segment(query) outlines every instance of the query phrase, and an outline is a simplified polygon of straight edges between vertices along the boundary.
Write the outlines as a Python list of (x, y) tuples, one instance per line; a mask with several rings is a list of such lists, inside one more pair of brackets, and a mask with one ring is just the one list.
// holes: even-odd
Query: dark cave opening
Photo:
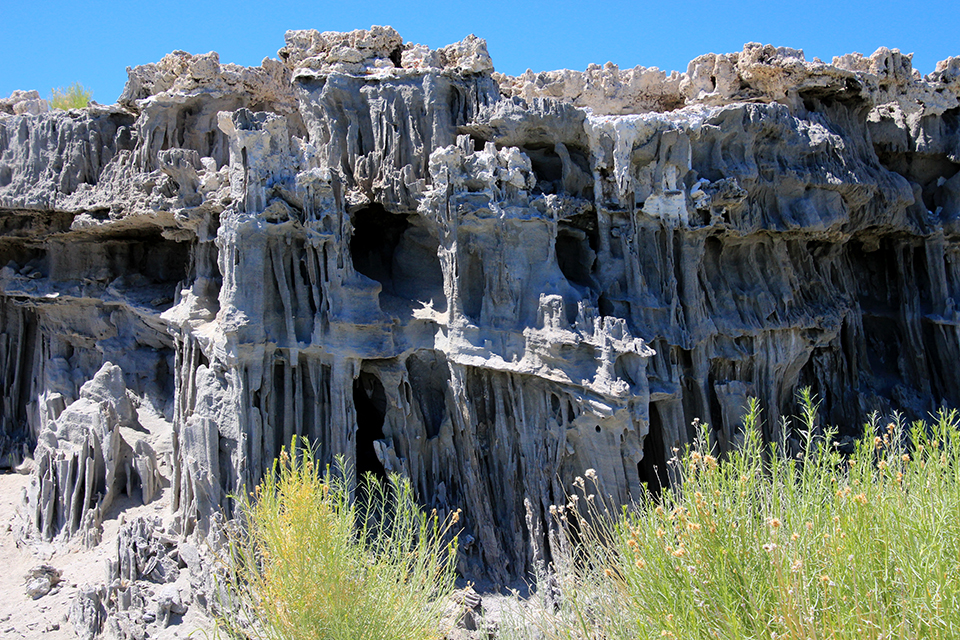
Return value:
[(19, 447), (25, 443), (31, 451), (36, 443), (28, 418), (29, 407), (33, 399), (32, 388), (33, 374), (38, 341), (42, 340), (37, 314), (33, 310), (19, 306), (6, 298), (0, 298), (0, 324), (4, 329), (4, 333), (0, 338), (0, 362), (3, 366), (0, 370), (0, 393), (5, 410), (0, 415), (0, 469), (17, 463), (3, 454), (18, 452)]
[(521, 150), (530, 158), (532, 169), (536, 177), (537, 184), (535, 190), (547, 194), (551, 194), (561, 192), (563, 188), (563, 165), (560, 157), (551, 146), (536, 146), (522, 147)]
[(190, 265), (191, 243), (165, 239), (159, 231), (150, 230), (133, 232), (115, 236), (94, 236), (51, 242), (47, 254), (50, 280), (67, 282), (86, 279), (106, 283), (122, 277), (132, 286), (161, 285), (174, 285), (187, 277)]
[(586, 232), (575, 227), (563, 225), (558, 228), (556, 242), (556, 254), (559, 268), (569, 282), (585, 287), (591, 287), (596, 285), (592, 276), (593, 267), (596, 260), (596, 254), (590, 245), (588, 236)]
[(598, 312), (601, 317), (613, 316), (617, 316), (616, 307), (609, 297), (605, 293), (601, 293), (598, 299)]
[[(593, 185), (589, 159), (589, 152), (574, 145), (560, 145), (560, 151), (565, 154), (563, 158), (557, 150), (559, 145), (551, 144), (532, 144), (521, 147), (521, 151), (530, 158), (532, 170), (536, 178), (535, 193), (554, 194), (565, 193), (572, 196), (592, 198)], [(567, 170), (565, 174), (564, 162), (567, 162)]]
[(356, 473), (359, 480), (369, 473), (382, 480), (386, 478), (386, 473), (383, 465), (376, 453), (374, 442), (384, 438), (383, 428), (387, 405), (384, 387), (378, 378), (371, 373), (361, 372), (360, 376), (354, 381), (353, 397), (356, 415), (357, 428), (355, 438)]
[(643, 456), (637, 467), (639, 477), (641, 482), (653, 498), (659, 498), (662, 492), (669, 484), (666, 463), (662, 419), (656, 403), (649, 404), (649, 431), (643, 442)]
[(403, 49), (402, 47), (398, 47), (389, 54), (389, 58), (393, 64), (397, 68), (402, 68), (402, 55)]
[[(578, 290), (578, 297), (597, 295), (600, 287), (593, 275), (597, 266), (597, 252), (599, 248), (599, 237), (596, 211), (588, 211), (566, 218), (558, 223), (555, 244), (555, 254), (558, 266), (564, 278)], [(578, 311), (578, 300), (567, 297), (565, 301), (567, 320), (571, 325), (575, 323)], [(614, 315), (615, 310), (608, 299), (601, 294), (598, 304), (601, 315)]]
[(351, 218), (354, 230), (350, 243), (350, 248), (354, 267), (356, 271), (386, 286), (392, 284), (394, 255), (401, 237), (409, 226), (406, 216), (390, 213), (378, 204), (372, 204), (355, 212)]
[(443, 276), (438, 253), (438, 241), (434, 233), (424, 221), (416, 216), (392, 213), (375, 204), (359, 210), (352, 215), (354, 230), (350, 246), (354, 267), (357, 272), (380, 283), (385, 294), (411, 300), (434, 301), (434, 308), (442, 312), (446, 307), (446, 299), (443, 289)]
[(460, 294), (463, 307), (463, 312), (473, 323), (479, 323), (482, 310), (485, 286), (485, 279), (484, 266), (479, 251), (470, 251), (469, 244), (466, 249), (461, 253), (459, 262)]
[(924, 208), (933, 213), (940, 207), (949, 207), (951, 203), (949, 195), (944, 188), (944, 184), (960, 172), (960, 163), (955, 162), (951, 157), (945, 154), (924, 154), (913, 152), (890, 151), (877, 145), (875, 149), (880, 163), (887, 169), (901, 175), (911, 182), (920, 186)]
[(423, 350), (412, 354), (405, 362), (414, 398), (420, 411), (427, 437), (431, 439), (438, 436), (442, 425), (447, 416), (446, 390), (449, 385), (449, 370), (445, 359), (440, 352)]

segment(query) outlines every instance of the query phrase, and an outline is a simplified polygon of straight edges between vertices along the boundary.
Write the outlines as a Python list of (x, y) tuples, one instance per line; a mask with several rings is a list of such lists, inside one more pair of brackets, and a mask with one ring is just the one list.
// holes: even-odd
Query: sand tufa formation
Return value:
[(550, 561), (556, 530), (549, 513), (576, 476), (595, 468), (601, 492), (622, 504), (669, 483), (665, 463), (690, 437), (694, 417), (709, 422), (721, 448), (737, 446), (740, 411), (749, 395), (762, 400), (767, 438), (790, 440), (779, 419), (793, 412), (796, 388), (809, 385), (822, 401), (826, 423), (854, 426), (870, 410), (919, 416), (939, 405), (960, 403), (960, 58), (949, 58), (924, 78), (898, 50), (807, 62), (800, 50), (748, 44), (740, 53), (700, 56), (682, 74), (608, 65), (511, 77), (496, 73), (484, 41), (473, 36), (437, 50), (407, 43), (389, 26), (347, 33), (290, 31), (278, 56), (253, 69), (220, 63), (217, 54), (171, 53), (158, 63), (132, 68), (118, 104), (54, 113), (31, 91), (0, 101), (0, 430), (6, 466), (33, 455), (34, 475), (25, 497), (25, 538), (98, 542), (103, 519), (118, 495), (148, 502), (170, 490), (169, 524), (128, 524), (111, 585), (89, 591), (88, 630), (104, 628), (103, 601), (147, 609), (136, 580), (180, 585), (165, 614), (207, 591), (196, 541), (216, 537), (233, 508), (229, 495), (253, 486), (294, 436), (308, 436), (325, 460), (342, 453), (361, 472), (410, 476), (422, 503), (441, 512), (464, 509), (460, 571), (501, 581), (528, 575)]

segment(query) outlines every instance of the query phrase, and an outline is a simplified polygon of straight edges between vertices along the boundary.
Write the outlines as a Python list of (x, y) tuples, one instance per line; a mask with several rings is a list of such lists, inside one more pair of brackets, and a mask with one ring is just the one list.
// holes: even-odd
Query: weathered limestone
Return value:
[[(461, 570), (498, 579), (523, 576), (548, 562), (557, 542), (549, 513), (576, 476), (595, 468), (601, 492), (622, 504), (664, 484), (671, 449), (688, 441), (695, 416), (711, 424), (721, 447), (737, 446), (739, 413), (749, 395), (761, 398), (768, 438), (792, 437), (779, 431), (799, 385), (810, 385), (822, 400), (825, 420), (852, 429), (870, 409), (918, 416), (940, 404), (960, 405), (960, 227), (960, 58), (950, 58), (922, 79), (899, 51), (808, 62), (799, 50), (749, 44), (736, 54), (700, 56), (682, 74), (612, 66), (509, 77), (495, 73), (484, 42), (474, 37), (435, 51), (408, 43), (387, 26), (347, 33), (289, 32), (279, 58), (248, 69), (181, 52), (134, 70), (119, 103), (67, 113), (0, 107), (0, 357), (3, 380), (0, 446), (12, 465), (25, 444), (36, 448), (37, 476), (27, 500), (35, 535), (51, 538), (93, 531), (116, 495), (150, 498), (169, 483), (178, 524), (172, 532), (137, 524), (114, 579), (168, 584), (157, 620), (203, 591), (195, 548), (183, 542), (177, 567), (163, 565), (165, 541), (220, 535), (214, 514), (232, 515), (230, 495), (254, 485), (293, 436), (308, 436), (324, 459), (343, 453), (360, 473), (399, 472), (411, 477), (421, 502), (442, 512), (463, 508)], [(103, 627), (97, 593), (76, 613), (91, 630)], [(151, 609), (132, 586), (121, 594), (131, 611)]]

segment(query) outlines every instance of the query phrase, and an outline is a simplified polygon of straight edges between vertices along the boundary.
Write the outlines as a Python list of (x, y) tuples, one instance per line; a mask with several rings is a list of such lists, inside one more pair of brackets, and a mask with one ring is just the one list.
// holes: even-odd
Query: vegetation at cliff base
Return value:
[(803, 446), (799, 453), (786, 453), (787, 443), (764, 444), (760, 435), (760, 406), (752, 400), (743, 421), (743, 445), (720, 458), (709, 440), (709, 429), (701, 424), (699, 441), (671, 462), (682, 481), (660, 498), (609, 514), (593, 494), (589, 477), (577, 481), (578, 490), (556, 513), (565, 544), (555, 557), (550, 589), (542, 588), (521, 619), (507, 621), (502, 638), (860, 639), (960, 638), (960, 440), (957, 411), (941, 411), (932, 423), (870, 420), (852, 455), (841, 455), (828, 435), (817, 429), (816, 402), (806, 390), (797, 431)]
[(342, 460), (322, 471), (306, 445), (284, 451), (274, 469), (257, 488), (254, 496), (239, 498), (246, 530), (231, 537), (233, 575), (225, 589), (231, 601), (219, 622), (232, 637), (349, 640), (426, 639), (443, 637), (440, 623), (454, 588), (456, 541), (452, 534), (459, 512), (442, 521), (435, 514), (425, 514), (416, 504), (410, 482), (393, 474), (385, 483), (371, 476), (362, 479), (353, 497), (351, 475)]
[[(833, 433), (820, 428), (815, 397), (802, 391), (800, 418), (784, 423), (781, 443), (764, 443), (759, 404), (752, 399), (743, 418), (742, 440), (736, 450), (720, 455), (712, 443), (708, 425), (697, 424), (698, 440), (670, 461), (673, 487), (630, 507), (607, 508), (597, 488), (603, 481), (590, 469), (574, 483), (576, 491), (552, 510), (557, 528), (551, 566), (544, 568), (534, 596), (505, 608), (496, 637), (504, 640), (643, 639), (950, 639), (960, 635), (960, 413), (943, 410), (930, 422), (870, 419), (852, 453), (840, 452)], [(442, 638), (447, 631), (441, 623), (453, 589), (455, 548), (450, 535), (456, 516), (443, 521), (418, 509), (408, 482), (394, 475), (385, 484), (366, 477), (353, 501), (342, 462), (321, 473), (308, 448), (291, 457), (286, 451), (250, 501), (240, 498), (247, 531), (233, 537), (233, 580), (228, 584), (233, 608), (252, 618), (224, 616), (223, 623), (234, 637), (341, 639)]]
[(48, 101), (51, 108), (65, 110), (84, 108), (88, 106), (93, 94), (92, 90), (89, 90), (79, 83), (74, 83), (65, 89), (61, 88), (56, 88), (52, 89)]

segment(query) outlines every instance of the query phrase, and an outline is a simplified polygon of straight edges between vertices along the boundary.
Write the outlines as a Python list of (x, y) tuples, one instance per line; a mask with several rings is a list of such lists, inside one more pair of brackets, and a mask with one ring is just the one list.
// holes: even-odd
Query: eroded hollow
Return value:
[(136, 278), (141, 285), (175, 284), (186, 277), (190, 261), (190, 243), (165, 239), (159, 232), (149, 231), (120, 236), (67, 239), (49, 242), (48, 249), (50, 279), (56, 281), (72, 281), (85, 279), (93, 281), (108, 282), (120, 277)]
[(556, 243), (556, 254), (559, 267), (566, 279), (572, 283), (584, 287), (597, 287), (592, 274), (596, 259), (596, 252), (591, 245), (593, 238), (589, 235), (589, 231), (570, 224), (562, 224), (558, 227)]
[(949, 207), (953, 203), (947, 190), (943, 188), (944, 184), (960, 172), (960, 163), (955, 162), (945, 154), (894, 153), (878, 150), (878, 157), (882, 165), (890, 170), (900, 174), (910, 181), (919, 185), (921, 189), (923, 203), (927, 210), (933, 212), (939, 207)]
[(568, 195), (580, 197), (592, 197), (592, 180), (588, 153), (578, 147), (558, 144), (532, 144), (520, 147), (522, 152), (530, 158), (532, 169), (537, 181), (535, 192), (547, 194), (564, 193)]
[(435, 310), (445, 311), (446, 299), (443, 292), (443, 276), (438, 255), (438, 243), (435, 233), (427, 222), (417, 215), (396, 214), (387, 211), (380, 205), (374, 204), (356, 211), (352, 217), (354, 230), (350, 245), (354, 267), (357, 272), (380, 283), (384, 294), (414, 301), (433, 301)]
[(409, 226), (406, 216), (389, 213), (380, 204), (373, 204), (355, 212), (351, 219), (354, 229), (350, 244), (350, 248), (354, 267), (356, 271), (385, 285), (392, 282), (394, 255), (403, 233)]
[(355, 439), (356, 472), (358, 479), (369, 473), (381, 479), (385, 479), (386, 475), (384, 467), (376, 453), (374, 442), (384, 438), (383, 428), (387, 405), (384, 387), (376, 375), (368, 372), (361, 372), (359, 377), (354, 381), (353, 398), (356, 415), (357, 428)]
[(17, 305), (5, 297), (0, 297), (0, 324), (4, 329), (0, 344), (0, 394), (4, 408), (0, 415), (0, 469), (16, 464), (18, 457), (8, 458), (5, 454), (17, 451), (24, 443), (31, 451), (36, 442), (29, 426), (28, 411), (32, 400), (31, 387), (34, 381), (34, 358), (40, 338), (38, 317), (34, 311)]
[(447, 416), (446, 389), (449, 385), (449, 370), (442, 353), (424, 350), (412, 354), (405, 362), (413, 395), (422, 418), (427, 437), (433, 438), (439, 435), (441, 427)]
[(653, 497), (659, 497), (664, 488), (668, 488), (668, 480), (663, 437), (663, 428), (661, 415), (656, 402), (649, 405), (649, 431), (643, 442), (643, 457), (637, 466), (638, 473), (641, 482)]

